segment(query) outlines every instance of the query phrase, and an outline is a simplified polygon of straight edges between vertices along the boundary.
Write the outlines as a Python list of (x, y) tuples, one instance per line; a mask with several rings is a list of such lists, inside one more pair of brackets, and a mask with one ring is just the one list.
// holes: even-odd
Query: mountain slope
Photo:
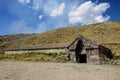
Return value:
[[(19, 47), (25, 46), (36, 45), (43, 44), (41, 45), (55, 43), (60, 43), (71, 42), (77, 37), (80, 35), (82, 35), (99, 43), (120, 43), (120, 22), (103, 22), (105, 23), (101, 23), (89, 25), (81, 27), (70, 27), (62, 28), (54, 30), (49, 31), (39, 34), (29, 35), (29, 37), (27, 37), (21, 38), (23, 37), (14, 40), (14, 39), (11, 41), (8, 40), (6, 43), (6, 41), (1, 42), (0, 46), (1, 48), (1, 50), (14, 48)], [(114, 50), (118, 53), (120, 52), (118, 48), (117, 50)], [(112, 47), (107, 46), (110, 48)]]

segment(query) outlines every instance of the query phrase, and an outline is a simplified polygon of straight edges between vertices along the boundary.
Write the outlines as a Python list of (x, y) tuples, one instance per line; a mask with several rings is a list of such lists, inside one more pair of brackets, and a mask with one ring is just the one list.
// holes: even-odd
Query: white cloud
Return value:
[(103, 13), (107, 11), (106, 10), (110, 7), (109, 3), (103, 3), (97, 4), (92, 2), (92, 1), (88, 1), (82, 4), (78, 7), (77, 8), (73, 8), (69, 13), (68, 15), (69, 19), (69, 23), (73, 24), (78, 23), (82, 24), (82, 25), (95, 23), (107, 21), (109, 20), (110, 16), (105, 16), (104, 18)]
[(25, 4), (26, 3), (30, 3), (30, 0), (18, 0), (18, 2)]
[(62, 3), (59, 7), (55, 9), (51, 12), (50, 16), (55, 17), (63, 14), (64, 9), (65, 7), (65, 3)]
[(102, 15), (99, 16), (94, 19), (98, 22), (103, 22), (109, 20), (110, 16), (103, 17)]
[(43, 18), (43, 15), (39, 15), (38, 18), (41, 19)]
[(18, 33), (32, 33), (33, 31), (33, 29), (32, 28), (27, 26), (27, 24), (23, 21), (14, 21), (14, 23), (13, 21), (9, 27), (8, 31), (13, 34)]
[(43, 0), (33, 0), (33, 7), (32, 8), (37, 11), (39, 11), (40, 7), (42, 7), (42, 4)]

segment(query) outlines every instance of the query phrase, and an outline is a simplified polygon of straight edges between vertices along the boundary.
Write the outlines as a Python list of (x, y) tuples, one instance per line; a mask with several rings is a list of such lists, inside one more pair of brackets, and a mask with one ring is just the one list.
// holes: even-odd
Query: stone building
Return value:
[(112, 55), (111, 50), (101, 45), (96, 43), (96, 42), (89, 39), (84, 38), (86, 37), (80, 36), (70, 43), (69, 42), (67, 43), (57, 43), (53, 44), (39, 45), (40, 46), (36, 45), (27, 47), (24, 47), (16, 49), (7, 50), (6, 49), (5, 54), (14, 54), (33, 52), (58, 52), (56, 53), (63, 52), (67, 52), (70, 59), (73, 60), (78, 63), (99, 63), (101, 58), (100, 55), (102, 55), (106, 56), (106, 57), (111, 59), (112, 57)]

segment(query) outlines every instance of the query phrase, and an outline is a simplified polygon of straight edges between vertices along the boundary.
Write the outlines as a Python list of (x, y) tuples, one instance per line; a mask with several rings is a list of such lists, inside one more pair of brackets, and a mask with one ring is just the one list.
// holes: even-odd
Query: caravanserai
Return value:
[(80, 37), (77, 37), (74, 41), (66, 43), (55, 43), (43, 45), (37, 45), (18, 48), (14, 49), (8, 50), (5, 51), (5, 54), (16, 54), (32, 52), (58, 52), (56, 53), (63, 52), (67, 52), (68, 54), (69, 59), (73, 60), (78, 63), (99, 63), (101, 58), (101, 55), (107, 56), (106, 57), (111, 59), (112, 57), (112, 55), (111, 50), (92, 40), (86, 38), (82, 36), (78, 36)]

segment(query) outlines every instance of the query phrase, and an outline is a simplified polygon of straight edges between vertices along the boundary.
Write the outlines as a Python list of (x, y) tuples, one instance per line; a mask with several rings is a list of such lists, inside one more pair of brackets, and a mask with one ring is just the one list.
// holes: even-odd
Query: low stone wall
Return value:
[(102, 60), (101, 59), (100, 64), (109, 64), (120, 65), (120, 60)]
[(17, 50), (19, 51), (15, 50), (17, 51), (13, 50), (15, 51), (10, 50), (12, 51), (8, 50), (10, 51), (6, 51), (3, 53), (8, 54), (19, 54), (24, 53), (37, 52), (46, 52), (44, 53), (55, 52), (59, 53), (62, 52), (67, 52), (66, 49), (50, 49), (46, 50)]

